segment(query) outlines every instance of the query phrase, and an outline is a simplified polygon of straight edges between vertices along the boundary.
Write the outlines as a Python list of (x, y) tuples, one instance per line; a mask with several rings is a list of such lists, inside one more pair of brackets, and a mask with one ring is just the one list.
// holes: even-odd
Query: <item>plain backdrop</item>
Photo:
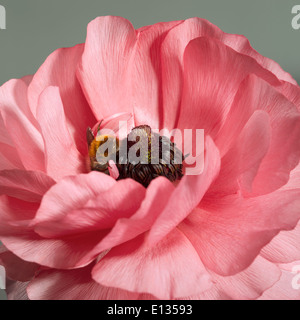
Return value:
[[(87, 23), (98, 16), (109, 15), (115, 15), (122, 16), (130, 20), (136, 28), (162, 21), (178, 20), (198, 16), (209, 20), (221, 28), (225, 32), (244, 35), (249, 39), (252, 46), (263, 55), (276, 61), (300, 83), (300, 69), (299, 65), (300, 47), (300, 30), (294, 30), (290, 24), (293, 17), (291, 12), (294, 5), (300, 4), (300, 0), (188, 0), (36, 0), (0, 0), (0, 4), (6, 8), (6, 30), (0, 30), (0, 85), (12, 78), (19, 78), (28, 74), (33, 74), (51, 52), (60, 47), (68, 47), (85, 41)], [(6, 296), (0, 289), (0, 300)]]

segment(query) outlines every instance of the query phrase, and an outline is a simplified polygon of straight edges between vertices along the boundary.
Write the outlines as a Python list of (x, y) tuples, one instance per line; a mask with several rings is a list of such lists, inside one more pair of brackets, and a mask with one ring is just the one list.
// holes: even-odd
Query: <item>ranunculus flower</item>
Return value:
[[(0, 258), (9, 279), (8, 292), (11, 299), (139, 299), (300, 299), (300, 291), (292, 288), (293, 266), (300, 264), (300, 113), (300, 89), (290, 75), (282, 70), (278, 64), (258, 54), (243, 36), (227, 34), (205, 20), (198, 18), (152, 25), (135, 30), (129, 21), (121, 17), (99, 17), (88, 25), (86, 42), (71, 48), (60, 49), (51, 54), (33, 77), (7, 81), (0, 89), (1, 124), (0, 141), (0, 239), (4, 245), (1, 250)], [(104, 119), (107, 123), (126, 115), (134, 126), (148, 125), (152, 128), (205, 129), (205, 157), (203, 173), (196, 175), (185, 175), (174, 184), (163, 176), (157, 177), (146, 187), (131, 178), (117, 180), (116, 167), (110, 166), (110, 174), (88, 170), (86, 163), (88, 156), (86, 130)]]

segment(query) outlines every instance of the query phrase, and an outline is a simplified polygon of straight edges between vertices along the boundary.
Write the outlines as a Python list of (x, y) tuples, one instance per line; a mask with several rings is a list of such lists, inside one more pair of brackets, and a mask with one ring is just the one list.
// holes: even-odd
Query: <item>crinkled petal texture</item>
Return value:
[[(0, 238), (3, 244), (0, 252), (0, 263), (8, 270), (8, 299), (300, 299), (297, 281), (300, 261), (300, 90), (293, 78), (276, 63), (258, 54), (243, 36), (227, 34), (209, 22), (199, 18), (155, 24), (136, 30), (125, 18), (108, 16), (95, 19), (88, 26), (86, 42), (71, 48), (58, 49), (47, 58), (36, 74), (5, 83), (0, 89)], [(192, 155), (197, 148), (196, 129), (204, 129), (203, 170), (195, 175), (186, 175), (175, 185), (163, 177), (155, 178), (147, 189), (132, 179), (116, 180), (119, 174), (114, 162), (110, 163), (110, 176), (99, 172), (89, 172), (86, 131), (89, 126), (95, 134), (100, 123), (103, 129), (114, 129), (118, 137), (125, 137), (132, 126), (149, 125), (153, 129), (193, 129), (192, 140), (187, 143), (193, 147)], [(127, 130), (116, 127), (119, 120), (128, 125)]]

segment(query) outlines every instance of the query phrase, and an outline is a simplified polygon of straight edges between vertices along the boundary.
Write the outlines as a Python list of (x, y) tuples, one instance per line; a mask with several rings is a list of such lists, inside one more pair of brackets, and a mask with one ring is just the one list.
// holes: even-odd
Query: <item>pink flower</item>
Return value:
[[(300, 264), (300, 90), (295, 81), (275, 63), (254, 51), (243, 36), (227, 34), (205, 20), (198, 18), (152, 25), (137, 30), (125, 19), (111, 16), (98, 18), (89, 24), (85, 44), (57, 50), (49, 56), (34, 76), (6, 82), (0, 89), (1, 124), (0, 129), (0, 239), (3, 244), (0, 259), (11, 281), (8, 290), (10, 299), (73, 299), (300, 299), (300, 291), (292, 288), (292, 266)], [(119, 175), (113, 162), (108, 174), (87, 170), (86, 161), (88, 154), (85, 130), (103, 119), (110, 119), (120, 115), (133, 115), (134, 126), (147, 125), (153, 128), (205, 129), (205, 159), (203, 172), (198, 175), (186, 175), (175, 184), (164, 177), (154, 178), (147, 188), (132, 179), (115, 180)]]

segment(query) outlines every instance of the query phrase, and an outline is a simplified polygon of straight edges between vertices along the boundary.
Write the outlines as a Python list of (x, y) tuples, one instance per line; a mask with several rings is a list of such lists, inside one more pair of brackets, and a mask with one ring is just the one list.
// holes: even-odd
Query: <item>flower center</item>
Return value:
[(89, 149), (90, 164), (91, 170), (110, 174), (110, 163), (113, 162), (118, 171), (118, 176), (117, 180), (131, 178), (147, 187), (153, 179), (162, 176), (173, 182), (182, 178), (182, 171), (183, 167), (182, 163), (184, 158), (182, 153), (169, 138), (160, 135), (152, 131), (148, 125), (144, 125), (133, 128), (126, 138), (120, 141), (116, 136), (108, 135), (101, 135), (100, 129), (96, 138), (89, 127), (87, 133), (87, 138)]

